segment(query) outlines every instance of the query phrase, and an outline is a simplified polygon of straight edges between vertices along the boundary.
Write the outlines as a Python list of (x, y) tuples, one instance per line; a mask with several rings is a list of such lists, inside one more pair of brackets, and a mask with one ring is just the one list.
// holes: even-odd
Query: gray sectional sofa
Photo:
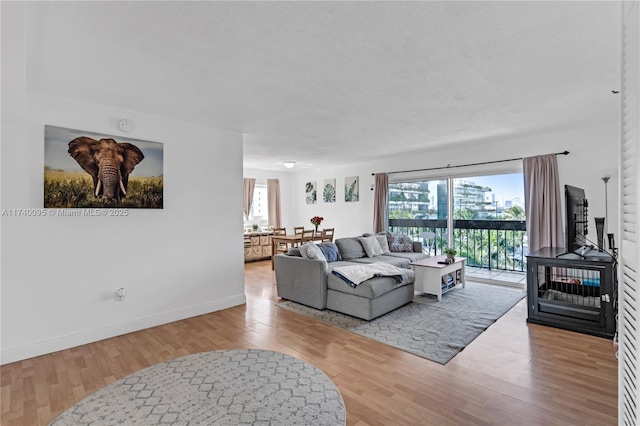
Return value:
[[(317, 245), (323, 248), (331, 249), (325, 258), (308, 258), (293, 250), (286, 254), (278, 254), (274, 258), (277, 292), (279, 297), (321, 310), (328, 309), (367, 320), (372, 320), (413, 300), (415, 273), (410, 268), (410, 262), (428, 257), (422, 250), (422, 243), (404, 239), (404, 244), (392, 244), (398, 234), (382, 233), (375, 236), (378, 241), (384, 242), (381, 235), (388, 241), (388, 246), (381, 244), (384, 253), (374, 252), (368, 244), (371, 240), (371, 234), (366, 234), (361, 237), (338, 238), (334, 243), (324, 243)], [(335, 268), (346, 266), (367, 264), (374, 262), (382, 262), (401, 268), (401, 277), (382, 276), (368, 279), (355, 287), (349, 284), (342, 278), (332, 273)], [(337, 250), (337, 256), (332, 252)]]

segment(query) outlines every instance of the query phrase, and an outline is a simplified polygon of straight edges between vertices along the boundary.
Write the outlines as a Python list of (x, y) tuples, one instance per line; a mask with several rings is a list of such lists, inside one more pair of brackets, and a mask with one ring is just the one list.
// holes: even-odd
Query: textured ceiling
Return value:
[(610, 92), (619, 88), (620, 5), (615, 2), (452, 2), (40, 2), (27, 4), (27, 90), (93, 101), (135, 111), (167, 116), (244, 133), (244, 167), (282, 170), (282, 160), (293, 160), (303, 167), (318, 167), (374, 159), (393, 153), (412, 152), (442, 145), (530, 135), (615, 122), (620, 100)]

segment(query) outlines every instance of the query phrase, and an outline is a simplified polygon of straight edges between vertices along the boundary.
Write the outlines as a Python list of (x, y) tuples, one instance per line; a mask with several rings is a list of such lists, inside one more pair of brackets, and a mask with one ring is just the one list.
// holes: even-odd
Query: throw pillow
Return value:
[(306, 253), (306, 257), (310, 259), (316, 259), (321, 260), (326, 262), (327, 260), (322, 252), (315, 243), (310, 243), (302, 246), (302, 247), (307, 246)]
[(341, 256), (343, 260), (349, 260), (362, 258), (366, 256), (366, 254), (362, 245), (358, 239), (354, 237), (349, 237), (343, 238), (336, 239), (335, 243), (339, 250)]
[(395, 233), (391, 233), (391, 238), (389, 244), (389, 248), (391, 252), (413, 252), (413, 240), (409, 236), (401, 234)]
[(369, 237), (360, 237), (359, 239), (368, 257), (372, 257), (382, 255), (383, 251), (376, 237), (374, 235)]
[(377, 240), (382, 250), (383, 254), (387, 254), (391, 252), (390, 251), (387, 237), (386, 233), (379, 233), (381, 234), (377, 234), (374, 236)]
[(299, 246), (297, 246), (297, 248), (300, 253), (301, 257), (306, 258), (307, 258), (307, 252), (308, 248), (311, 243), (306, 243)]
[(391, 232), (387, 231), (381, 231), (375, 234), (376, 235), (384, 235), (389, 239), (391, 239)]
[(328, 263), (329, 262), (333, 262), (342, 260), (339, 250), (335, 243), (331, 242), (325, 242), (317, 244), (317, 245), (324, 255)]
[(290, 248), (288, 252), (286, 254), (287, 256), (302, 257), (302, 255), (299, 249), (300, 248), (294, 247), (292, 248)]

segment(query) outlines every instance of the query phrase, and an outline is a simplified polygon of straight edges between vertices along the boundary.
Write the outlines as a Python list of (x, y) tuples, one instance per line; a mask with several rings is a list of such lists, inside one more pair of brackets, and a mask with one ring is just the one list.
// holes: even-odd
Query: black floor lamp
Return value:
[(600, 178), (603, 180), (605, 187), (605, 227), (607, 235), (609, 248), (615, 255), (615, 249), (614, 234), (609, 232), (609, 227), (608, 204), (608, 182), (611, 176), (607, 176)]

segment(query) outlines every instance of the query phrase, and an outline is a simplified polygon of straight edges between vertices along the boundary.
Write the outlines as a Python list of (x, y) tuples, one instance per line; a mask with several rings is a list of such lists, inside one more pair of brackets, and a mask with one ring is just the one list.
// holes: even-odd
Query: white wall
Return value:
[[(122, 136), (116, 125), (119, 118), (127, 117), (137, 125), (131, 137), (164, 143), (164, 210), (130, 209), (127, 217), (17, 217), (6, 214), (1, 217), (1, 362), (6, 363), (180, 319), (245, 303), (243, 269), (242, 219), (237, 210), (228, 207), (242, 204), (242, 135), (142, 113), (25, 91), (24, 34), (24, 4), (2, 4), (2, 54), (1, 209), (41, 208), (43, 204), (44, 124)], [(114, 291), (124, 286), (128, 294), (123, 302), (115, 302)]]
[[(608, 215), (610, 232), (616, 232), (618, 221), (618, 150), (616, 142), (619, 138), (617, 124), (613, 123), (609, 126), (584, 129), (518, 138), (487, 141), (444, 149), (430, 149), (408, 155), (366, 163), (359, 163), (347, 166), (309, 170), (301, 170), (296, 173), (293, 194), (295, 201), (293, 221), (310, 227), (309, 220), (312, 216), (319, 215), (325, 218), (323, 226), (336, 228), (336, 238), (350, 236), (373, 231), (373, 192), (370, 188), (374, 182), (372, 173), (419, 169), (466, 164), (546, 154), (568, 150), (571, 154), (557, 157), (561, 190), (564, 194), (564, 185), (569, 184), (583, 188), (589, 201), (589, 239), (596, 241), (594, 217), (605, 216), (604, 176), (611, 176), (608, 185)], [(306, 182), (315, 181), (321, 188), (323, 180), (329, 178), (337, 178), (337, 203), (325, 203), (321, 199), (314, 205), (307, 205), (305, 201), (304, 186)], [(505, 172), (522, 170), (521, 161), (484, 166), (468, 167), (429, 172), (429, 176), (472, 176), (476, 174), (486, 174), (491, 170)], [(360, 201), (355, 203), (344, 203), (344, 178), (349, 176), (360, 176)]]
[[(361, 234), (365, 232), (371, 232), (373, 227), (373, 192), (370, 188), (373, 181), (371, 165), (363, 164), (353, 164), (355, 165), (311, 170), (302, 170), (296, 173), (293, 188), (293, 194), (297, 215), (294, 215), (293, 220), (296, 226), (303, 226), (307, 229), (312, 229), (310, 219), (315, 216), (320, 216), (324, 218), (320, 228), (335, 228), (334, 238), (341, 238)], [(359, 202), (344, 202), (345, 187), (345, 177), (359, 176)], [(324, 180), (336, 178), (336, 203), (327, 203), (322, 200), (322, 191)], [(305, 186), (307, 182), (316, 182), (317, 192), (317, 204), (306, 204), (305, 195)]]

